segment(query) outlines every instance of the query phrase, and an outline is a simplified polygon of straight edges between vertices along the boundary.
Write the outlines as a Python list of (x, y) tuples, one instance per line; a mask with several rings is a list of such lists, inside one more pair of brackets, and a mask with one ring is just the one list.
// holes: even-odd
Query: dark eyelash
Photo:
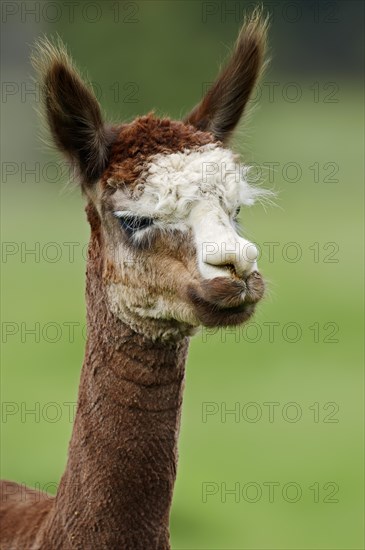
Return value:
[(233, 217), (234, 220), (237, 221), (237, 219), (240, 213), (241, 207), (238, 207), (235, 212), (234, 216)]
[(118, 217), (121, 226), (129, 236), (133, 235), (137, 231), (144, 229), (153, 225), (154, 221), (152, 218), (143, 217), (127, 216)]

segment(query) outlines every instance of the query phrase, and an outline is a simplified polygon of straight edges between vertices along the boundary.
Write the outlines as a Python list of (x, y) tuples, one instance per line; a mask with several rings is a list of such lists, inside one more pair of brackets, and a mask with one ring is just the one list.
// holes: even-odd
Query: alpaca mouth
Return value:
[(203, 281), (199, 287), (190, 286), (188, 290), (188, 296), (194, 307), (197, 317), (203, 325), (208, 327), (219, 326), (235, 326), (244, 323), (253, 315), (257, 302), (264, 296), (264, 283), (261, 275), (257, 272), (252, 272), (246, 280), (239, 280), (226, 277), (220, 277), (210, 280)]

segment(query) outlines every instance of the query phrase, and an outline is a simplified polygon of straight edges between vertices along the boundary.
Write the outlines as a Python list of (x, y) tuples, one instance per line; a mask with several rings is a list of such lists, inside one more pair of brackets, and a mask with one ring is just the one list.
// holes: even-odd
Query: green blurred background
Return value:
[[(253, 99), (251, 115), (236, 133), (235, 145), (263, 184), (277, 191), (277, 207), (256, 206), (240, 214), (247, 236), (261, 246), (260, 268), (268, 281), (269, 293), (250, 326), (234, 331), (202, 332), (193, 339), (190, 350), (180, 444), (180, 460), (171, 518), (173, 549), (363, 549), (363, 452), (362, 281), (363, 169), (362, 2), (262, 2), (271, 15), (270, 46), (271, 63)], [(245, 9), (251, 9), (255, 2), (148, 1), (132, 2), (78, 2), (73, 9), (65, 2), (2, 2), (2, 240), (2, 371), (1, 476), (54, 492), (64, 467), (84, 346), (84, 261), (82, 249), (89, 236), (82, 200), (76, 186), (69, 186), (66, 166), (55, 153), (44, 151), (38, 138), (37, 97), (31, 80), (30, 47), (37, 35), (58, 33), (64, 39), (78, 64), (92, 80), (109, 120), (128, 120), (151, 110), (179, 119), (199, 100), (235, 38)]]

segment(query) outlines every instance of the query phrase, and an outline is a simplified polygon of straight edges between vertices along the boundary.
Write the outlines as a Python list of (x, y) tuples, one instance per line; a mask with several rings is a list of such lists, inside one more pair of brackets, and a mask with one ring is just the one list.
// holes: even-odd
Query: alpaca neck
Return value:
[(104, 294), (102, 278), (102, 258), (99, 233), (93, 231), (89, 252), (87, 275), (87, 309), (88, 337), (79, 390), (78, 405), (69, 451), (68, 463), (56, 497), (47, 542), (57, 549), (60, 538), (67, 536), (71, 548), (87, 548), (169, 549), (168, 536), (169, 513), (176, 471), (177, 445), (182, 399), (185, 360), (188, 346), (188, 338), (172, 343), (154, 342), (133, 331), (108, 310)]

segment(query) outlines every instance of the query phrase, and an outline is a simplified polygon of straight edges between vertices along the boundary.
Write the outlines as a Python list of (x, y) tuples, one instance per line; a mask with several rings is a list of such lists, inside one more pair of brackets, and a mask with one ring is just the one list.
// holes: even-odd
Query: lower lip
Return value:
[(222, 320), (227, 317), (240, 317), (242, 316), (247, 318), (251, 316), (254, 310), (254, 305), (244, 303), (238, 306), (227, 308), (216, 308), (216, 315), (222, 318)]
[(231, 307), (225, 308), (219, 308), (216, 310), (220, 313), (225, 314), (230, 314), (230, 315), (243, 312), (247, 309), (247, 305), (244, 303), (243, 303), (238, 306)]

